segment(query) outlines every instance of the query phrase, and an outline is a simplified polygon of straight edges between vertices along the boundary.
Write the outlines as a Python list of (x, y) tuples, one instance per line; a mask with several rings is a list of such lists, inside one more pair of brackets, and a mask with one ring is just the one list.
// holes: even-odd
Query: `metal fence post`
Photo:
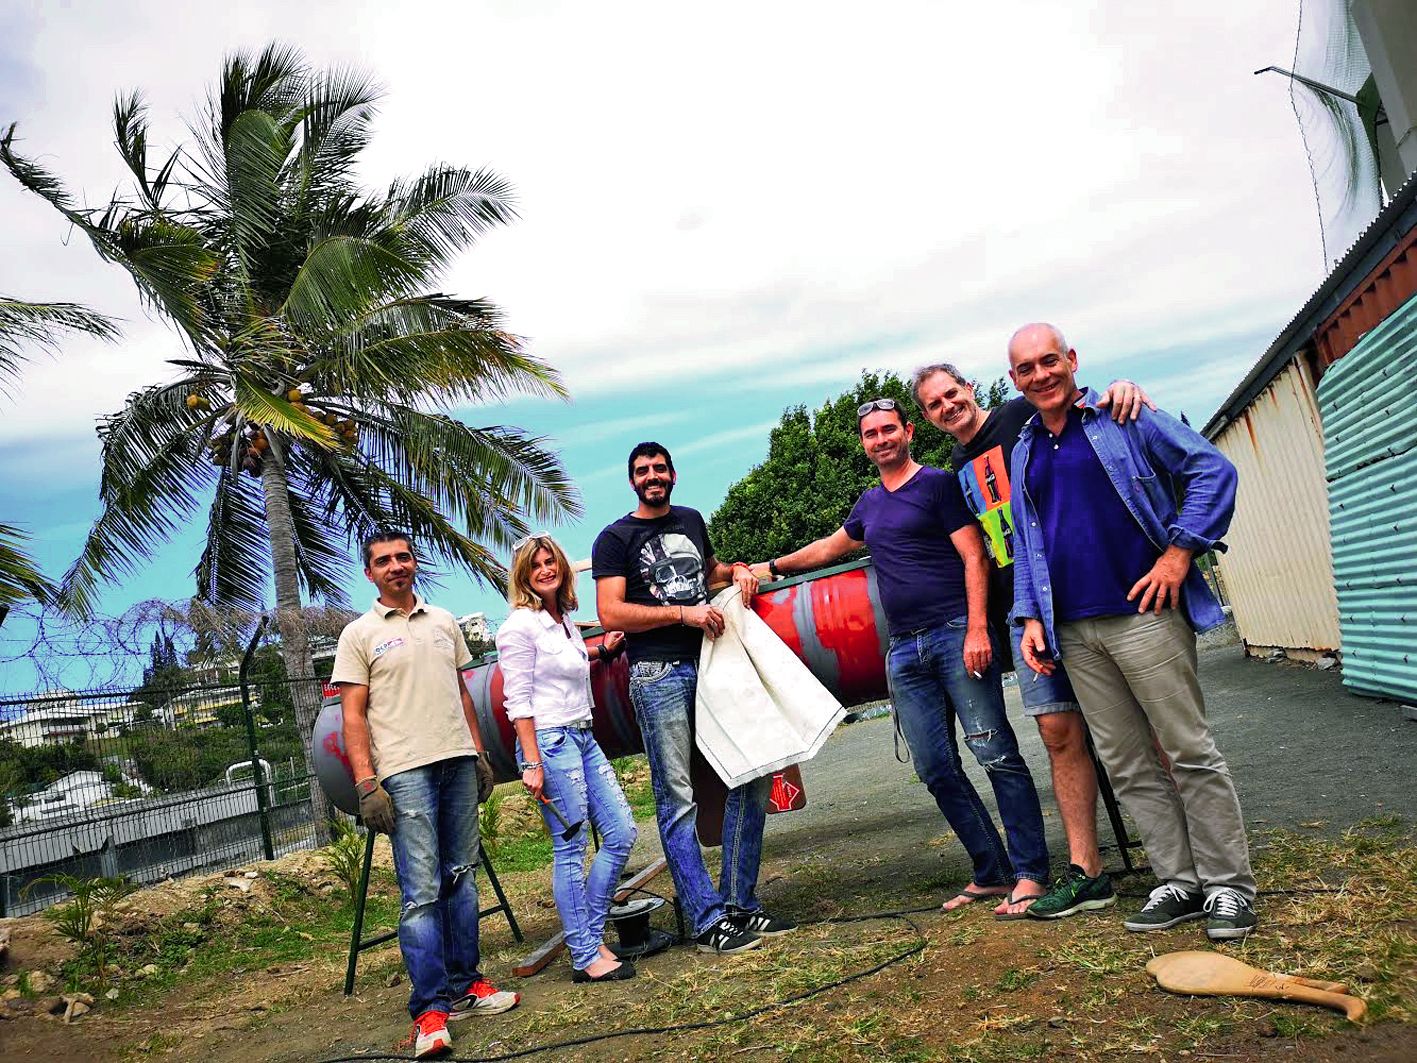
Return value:
[(266, 788), (269, 781), (262, 776), (262, 763), (258, 752), (254, 719), (251, 704), (248, 671), (255, 650), (268, 622), (268, 617), (262, 614), (245, 652), (239, 671), (239, 680), (255, 789), (259, 812), (264, 854), (267, 860), (275, 859), (270, 810), (270, 798)]

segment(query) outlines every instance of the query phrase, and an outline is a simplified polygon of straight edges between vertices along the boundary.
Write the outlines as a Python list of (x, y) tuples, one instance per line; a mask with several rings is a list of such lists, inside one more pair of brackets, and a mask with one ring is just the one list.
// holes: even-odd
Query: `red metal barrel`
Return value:
[[(885, 657), (888, 631), (877, 593), (874, 571), (868, 559), (771, 583), (754, 599), (753, 608), (836, 697), (847, 706), (886, 697)], [(623, 655), (608, 665), (592, 665), (594, 735), (608, 758), (643, 752), (642, 740), (629, 695), (627, 658)], [(501, 671), (494, 654), (463, 672), (498, 781), (516, 780), (514, 731), (505, 714)], [(603, 635), (598, 628), (586, 635), (587, 646), (596, 646)]]

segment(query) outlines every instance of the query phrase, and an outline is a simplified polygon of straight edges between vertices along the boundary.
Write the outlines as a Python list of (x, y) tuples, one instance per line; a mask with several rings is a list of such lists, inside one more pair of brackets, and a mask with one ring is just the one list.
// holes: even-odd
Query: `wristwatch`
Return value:
[(771, 559), (768, 563), (768, 568), (771, 575), (775, 578), (781, 578), (783, 574), (780, 571), (777, 566), (776, 559)]

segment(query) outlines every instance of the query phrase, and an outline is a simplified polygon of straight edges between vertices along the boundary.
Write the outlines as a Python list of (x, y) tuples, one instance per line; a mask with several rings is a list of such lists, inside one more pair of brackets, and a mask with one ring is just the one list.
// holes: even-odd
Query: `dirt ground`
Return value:
[[(533, 979), (516, 979), (509, 969), (532, 945), (558, 928), (545, 869), (502, 876), (529, 942), (518, 947), (500, 916), (482, 922), (484, 966), (495, 982), (523, 993), (522, 1006), (507, 1015), (453, 1025), (457, 1059), (495, 1058), (613, 1030), (707, 1023), (719, 1025), (662, 1034), (636, 1034), (547, 1052), (540, 1058), (700, 1059), (763, 1055), (803, 1059), (950, 1060), (966, 1063), (1035, 1058), (1409, 1061), (1417, 1058), (1417, 923), (1410, 915), (1417, 865), (1412, 826), (1384, 813), (1411, 813), (1417, 725), (1403, 722), (1395, 705), (1348, 696), (1335, 676), (1294, 665), (1244, 660), (1236, 647), (1203, 652), (1203, 676), (1218, 740), (1234, 772), (1250, 825), (1262, 891), (1262, 930), (1234, 954), (1259, 967), (1349, 981), (1373, 1002), (1373, 1024), (1358, 1028), (1329, 1012), (1276, 1002), (1170, 996), (1157, 990), (1141, 969), (1153, 953), (1207, 947), (1195, 924), (1157, 935), (1128, 935), (1118, 913), (1136, 909), (1151, 883), (1143, 874), (1121, 878), (1122, 904), (1108, 912), (1055, 924), (994, 922), (982, 905), (940, 915), (939, 900), (968, 879), (968, 863), (909, 766), (896, 761), (888, 718), (843, 727), (805, 771), (808, 808), (770, 819), (760, 893), (766, 904), (804, 922), (803, 930), (744, 957), (715, 959), (680, 947), (643, 962), (634, 981), (594, 987), (573, 986), (564, 957)], [(271, 930), (285, 913), (291, 934), (303, 934), (294, 912), (340, 904), (318, 854), (295, 854), (295, 867), (255, 865), (249, 889), (194, 881), (171, 884), (134, 903), (160, 921), (216, 895), (228, 950), (250, 950), (250, 967), (229, 957), (221, 975), (183, 977), (131, 1004), (99, 1005), (72, 1025), (25, 1015), (0, 1023), (0, 1058), (124, 1060), (153, 1057), (237, 1062), (389, 1058), (408, 1027), (397, 949), (392, 944), (363, 955), (355, 996), (340, 995), (344, 963), (338, 919), (314, 935), (315, 947), (272, 962)], [(67, 951), (41, 920), (16, 920), (11, 970), (55, 966)], [(1041, 789), (1056, 863), (1064, 853), (1041, 745), (1009, 691), (1016, 727)], [(645, 821), (630, 868), (641, 867), (659, 852), (653, 822)], [(806, 993), (805, 999), (736, 1021), (723, 1021)], [(854, 919), (862, 914), (917, 910), (905, 917)], [(380, 912), (394, 912), (385, 871)], [(1105, 854), (1114, 871), (1121, 867), (1116, 849)], [(671, 892), (664, 875), (651, 888)]]

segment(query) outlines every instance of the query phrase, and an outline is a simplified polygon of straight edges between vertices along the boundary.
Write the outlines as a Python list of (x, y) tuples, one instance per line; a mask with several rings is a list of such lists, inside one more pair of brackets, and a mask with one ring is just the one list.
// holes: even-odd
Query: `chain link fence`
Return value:
[(77, 692), (51, 691), (0, 699), (0, 918), (37, 911), (67, 895), (55, 876), (118, 877), (142, 884), (198, 872), (210, 872), (316, 845), (317, 832), (311, 816), (309, 775), (295, 718), (297, 682), (311, 685), (318, 704), (320, 680), (289, 681), (270, 655), (248, 653), (238, 669), (184, 669), (180, 682), (172, 675), (150, 676), (141, 687)]

